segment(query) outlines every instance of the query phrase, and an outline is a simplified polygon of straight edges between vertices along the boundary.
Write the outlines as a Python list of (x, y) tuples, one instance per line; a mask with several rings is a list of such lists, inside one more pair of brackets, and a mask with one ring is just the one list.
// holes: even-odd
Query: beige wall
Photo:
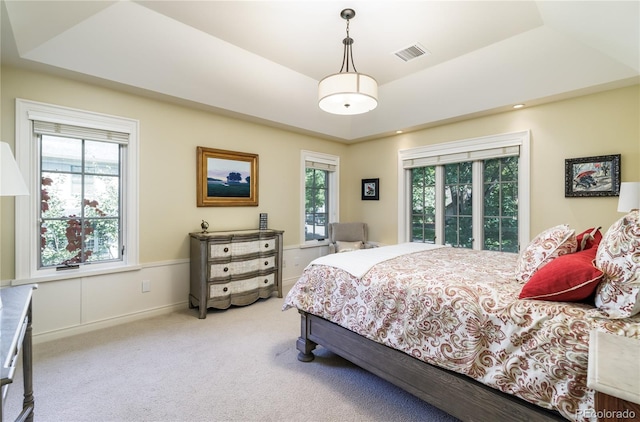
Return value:
[[(616, 211), (616, 198), (564, 198), (564, 158), (622, 153), (622, 180), (640, 180), (640, 88), (636, 86), (467, 121), (353, 145), (346, 145), (221, 116), (211, 113), (56, 77), (3, 67), (1, 71), (0, 128), (1, 139), (14, 146), (15, 99), (19, 98), (138, 119), (140, 124), (140, 271), (41, 283), (33, 298), (36, 341), (60, 337), (186, 307), (189, 271), (187, 233), (199, 229), (200, 219), (208, 219), (213, 229), (235, 229), (257, 227), (259, 212), (269, 213), (269, 227), (285, 230), (285, 284), (293, 282), (306, 263), (322, 252), (321, 248), (299, 249), (300, 227), (300, 149), (336, 154), (341, 157), (340, 212), (342, 221), (362, 220), (370, 224), (370, 239), (384, 243), (395, 243), (397, 238), (397, 150), (436, 143), (525, 130), (531, 130), (532, 235), (555, 224), (568, 223), (579, 229), (597, 225), (607, 227), (620, 216)], [(204, 146), (259, 154), (259, 207), (196, 207), (196, 146)], [(14, 277), (14, 200), (3, 197), (0, 201), (0, 284), (5, 285)], [(379, 178), (381, 184), (380, 201), (360, 201), (360, 180), (364, 178)], [(141, 280), (151, 280), (151, 292), (141, 293)]]
[[(640, 180), (640, 87), (635, 86), (495, 115), (352, 145), (346, 145), (221, 116), (215, 114), (73, 81), (9, 68), (1, 68), (1, 138), (13, 146), (16, 97), (138, 119), (140, 124), (140, 262), (155, 262), (189, 257), (186, 233), (197, 230), (201, 219), (208, 219), (213, 229), (232, 229), (255, 227), (260, 211), (269, 213), (269, 226), (285, 230), (285, 246), (298, 246), (300, 235), (299, 220), (300, 188), (299, 174), (300, 149), (307, 149), (342, 156), (340, 214), (343, 221), (363, 220), (369, 223), (371, 240), (392, 244), (397, 238), (397, 153), (400, 149), (488, 135), (526, 130), (531, 130), (531, 236), (550, 226), (566, 222), (578, 228), (594, 225), (609, 226), (618, 216), (615, 210), (616, 198), (564, 198), (564, 158), (622, 153), (622, 180)], [(197, 145), (259, 154), (259, 207), (195, 207), (195, 150)], [(2, 198), (1, 203), (2, 254), (0, 280), (12, 278), (14, 273), (13, 228), (13, 198)], [(380, 178), (380, 201), (360, 201), (360, 181), (364, 178)]]
[[(616, 210), (617, 197), (592, 198), (564, 198), (564, 159), (614, 154), (621, 154), (621, 181), (640, 181), (640, 87), (637, 85), (630, 87), (466, 121), (441, 126), (412, 133), (403, 134), (350, 146), (347, 157), (348, 166), (343, 170), (342, 200), (342, 219), (361, 220), (370, 223), (370, 239), (384, 243), (394, 243), (397, 239), (397, 150), (426, 145), (496, 134), (531, 130), (531, 237), (553, 225), (566, 223), (579, 230), (599, 225), (606, 229), (621, 216)], [(359, 181), (363, 178), (380, 178), (380, 201), (360, 201)]]
[[(2, 68), (1, 102), (2, 120), (2, 139), (14, 146), (15, 99), (19, 98), (136, 119), (140, 122), (140, 262), (145, 263), (188, 258), (187, 233), (199, 230), (202, 218), (210, 222), (210, 230), (239, 229), (257, 227), (260, 212), (269, 214), (269, 227), (285, 230), (284, 245), (299, 245), (300, 233), (300, 150), (305, 149), (343, 156), (347, 149), (346, 145), (221, 116), (203, 111), (170, 104), (64, 79), (8, 68)], [(196, 150), (198, 146), (259, 154), (259, 207), (196, 207)], [(0, 276), (2, 280), (14, 277), (13, 230), (13, 199), (5, 197), (2, 201), (2, 270)]]

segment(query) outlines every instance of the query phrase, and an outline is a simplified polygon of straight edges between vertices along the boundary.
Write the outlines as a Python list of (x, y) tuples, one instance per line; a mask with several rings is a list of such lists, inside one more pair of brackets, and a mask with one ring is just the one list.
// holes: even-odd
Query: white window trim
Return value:
[[(15, 145), (17, 162), (29, 189), (32, 194), (15, 198), (15, 252), (16, 258), (15, 267), (16, 279), (12, 284), (17, 284), (74, 278), (107, 273), (139, 269), (139, 202), (138, 198), (139, 180), (139, 121), (137, 120), (20, 99), (16, 99), (16, 138)], [(38, 242), (39, 195), (35, 194), (41, 187), (37, 173), (38, 167), (37, 147), (33, 135), (32, 120), (50, 121), (103, 130), (112, 130), (129, 134), (129, 138), (122, 177), (125, 182), (123, 202), (125, 211), (123, 218), (123, 226), (125, 253), (122, 261), (91, 264), (75, 269), (58, 272), (53, 269), (37, 269), (39, 243)]]
[[(398, 151), (398, 191), (399, 195), (398, 208), (398, 243), (408, 242), (411, 238), (408, 215), (409, 215), (411, 195), (411, 171), (404, 166), (406, 160), (415, 160), (418, 164), (422, 160), (427, 160), (438, 156), (458, 154), (462, 155), (479, 151), (502, 148), (519, 147), (518, 191), (519, 193), (518, 202), (519, 241), (521, 246), (529, 243), (530, 219), (530, 131), (526, 131), (492, 135), (412, 148)], [(474, 219), (474, 226), (479, 226)]]
[(301, 224), (300, 243), (300, 247), (311, 247), (328, 245), (329, 241), (328, 238), (323, 241), (314, 240), (306, 242), (304, 230), (304, 223), (306, 219), (305, 199), (306, 197), (305, 187), (306, 179), (306, 162), (311, 161), (325, 164), (335, 167), (334, 171), (330, 172), (329, 183), (329, 188), (330, 196), (328, 214), (329, 219), (328, 224), (339, 221), (339, 183), (340, 157), (328, 154), (304, 150), (301, 150), (300, 195), (300, 220)]

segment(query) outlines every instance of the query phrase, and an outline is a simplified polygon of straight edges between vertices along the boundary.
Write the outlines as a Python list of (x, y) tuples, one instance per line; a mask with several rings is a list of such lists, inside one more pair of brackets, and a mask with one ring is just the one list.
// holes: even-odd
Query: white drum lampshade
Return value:
[(640, 209), (640, 182), (621, 182), (620, 187), (619, 198), (617, 211), (626, 213), (632, 210)]
[(351, 72), (345, 72), (328, 76), (319, 82), (319, 105), (321, 109), (332, 114), (349, 115), (361, 114), (372, 110), (376, 108), (378, 103), (377, 98), (378, 88), (377, 83), (374, 78), (364, 74)]

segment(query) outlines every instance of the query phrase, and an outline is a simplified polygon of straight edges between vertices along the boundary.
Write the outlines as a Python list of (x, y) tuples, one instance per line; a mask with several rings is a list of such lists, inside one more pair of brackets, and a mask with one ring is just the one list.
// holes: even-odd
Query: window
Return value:
[(328, 235), (328, 223), (338, 221), (338, 183), (339, 157), (325, 154), (306, 151), (302, 151), (303, 185), (302, 199), (303, 227), (303, 235), (302, 244), (315, 245), (326, 240)]
[[(79, 138), (53, 136), (44, 134), (36, 129), (40, 153), (40, 181), (41, 179), (39, 228), (41, 240), (38, 264), (39, 268), (66, 266), (91, 262), (95, 263), (122, 259), (121, 219), (120, 214), (121, 202), (120, 198), (121, 150), (122, 146), (117, 143), (96, 141)], [(37, 128), (39, 122), (33, 122)]]
[(518, 179), (519, 157), (513, 156), (487, 160), (483, 161), (483, 228), (484, 232), (482, 249), (515, 252), (519, 250), (518, 243), (518, 204)]
[(436, 206), (436, 189), (435, 166), (415, 168), (411, 169), (412, 212), (411, 219), (411, 241), (435, 243), (436, 239), (435, 218)]
[(399, 191), (405, 193), (399, 207), (399, 241), (428, 242), (470, 248), (517, 252), (520, 243), (528, 241), (529, 223), (528, 205), (529, 147), (529, 132), (514, 133), (428, 146), (399, 151)]
[(445, 179), (444, 184), (445, 195), (444, 208), (445, 213), (444, 228), (444, 234), (445, 244), (468, 248), (472, 248), (473, 233), (473, 210), (472, 205), (473, 187), (472, 162), (462, 162), (460, 163), (448, 164), (444, 166)]
[(305, 181), (305, 241), (316, 240), (322, 240), (326, 238), (328, 217), (328, 207), (330, 204), (328, 184), (329, 176), (329, 171), (315, 168), (306, 168)]
[(16, 276), (20, 279), (71, 277), (102, 271), (109, 272), (137, 265), (138, 250), (137, 215), (137, 143), (138, 121), (22, 100), (17, 100), (16, 149), (19, 163), (32, 195), (16, 202)]

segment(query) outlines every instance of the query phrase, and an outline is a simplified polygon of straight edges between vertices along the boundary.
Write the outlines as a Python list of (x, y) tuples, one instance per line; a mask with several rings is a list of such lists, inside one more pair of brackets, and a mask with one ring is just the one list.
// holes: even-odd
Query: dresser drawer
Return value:
[(250, 278), (242, 280), (231, 281), (227, 283), (219, 283), (211, 284), (209, 290), (209, 299), (215, 299), (230, 295), (238, 294), (255, 290), (267, 288), (275, 285), (275, 274), (273, 273), (267, 275)]
[(214, 243), (210, 243), (209, 248), (209, 259), (212, 259), (224, 257), (234, 257), (275, 251), (276, 245), (276, 239), (262, 239), (264, 240), (259, 240), (240, 242), (225, 243), (221, 244)]
[(225, 263), (209, 264), (209, 280), (220, 278), (239, 276), (244, 274), (261, 271), (266, 271), (275, 268), (276, 256), (268, 256), (254, 259), (235, 261)]

